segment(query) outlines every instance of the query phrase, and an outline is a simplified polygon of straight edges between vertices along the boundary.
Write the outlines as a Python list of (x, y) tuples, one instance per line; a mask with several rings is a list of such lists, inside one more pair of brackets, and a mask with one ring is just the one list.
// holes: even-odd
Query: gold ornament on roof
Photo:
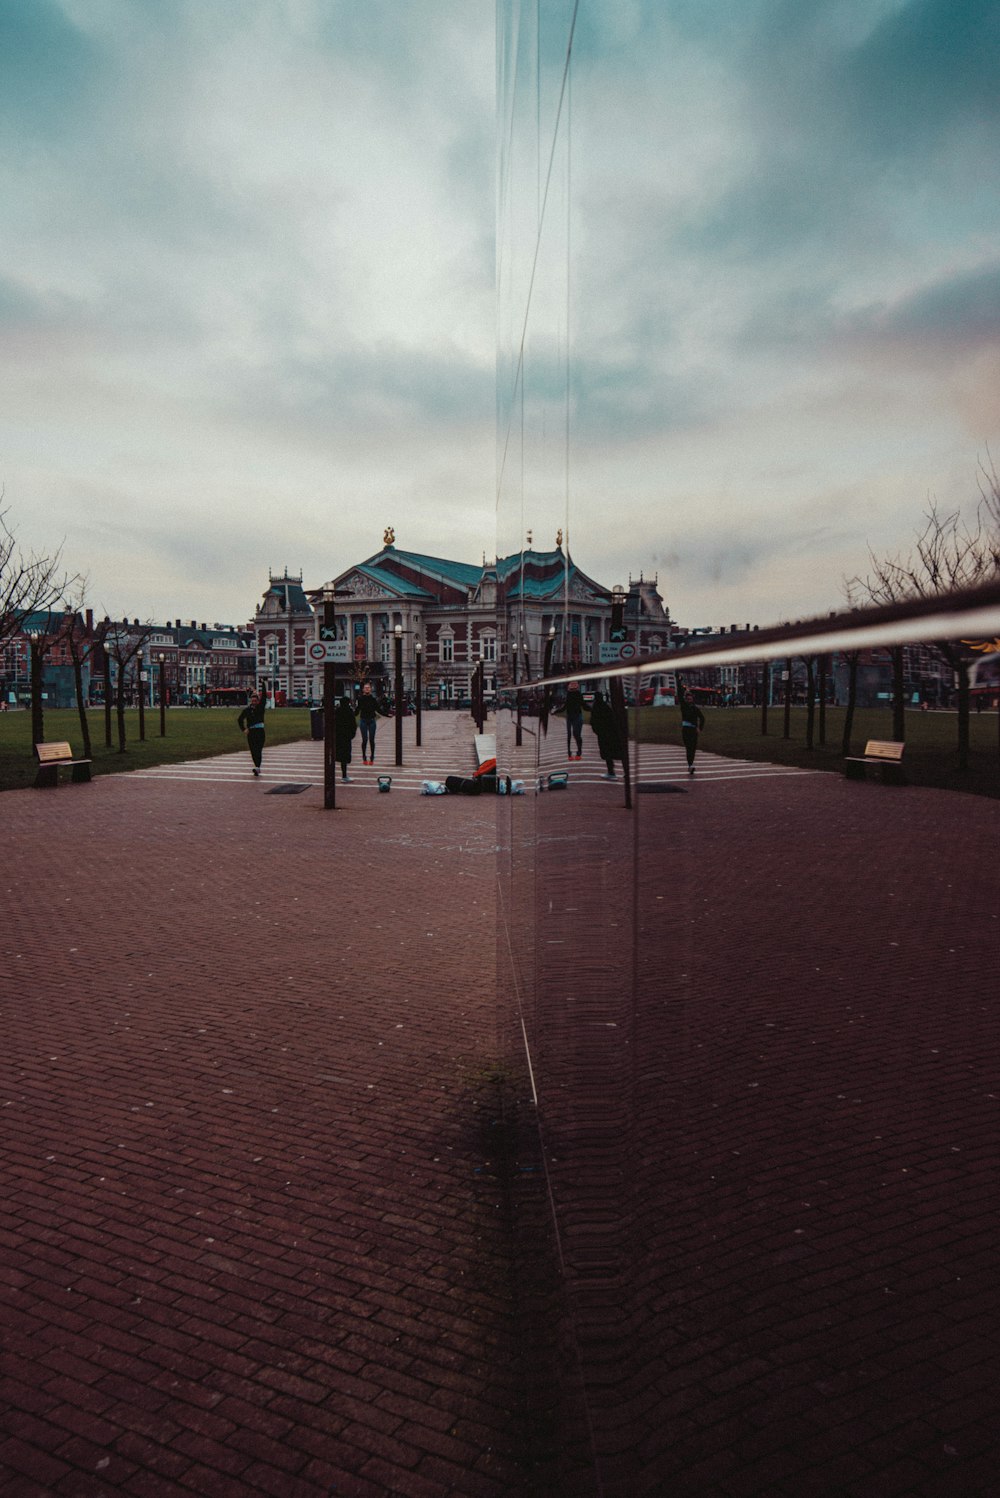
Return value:
[(387, 526), (385, 529), (383, 538), (384, 544), (388, 546), (394, 544), (395, 538), (395, 533), (392, 526)]
[(558, 528), (556, 536), (556, 547), (561, 548), (563, 541), (563, 532), (562, 528)]

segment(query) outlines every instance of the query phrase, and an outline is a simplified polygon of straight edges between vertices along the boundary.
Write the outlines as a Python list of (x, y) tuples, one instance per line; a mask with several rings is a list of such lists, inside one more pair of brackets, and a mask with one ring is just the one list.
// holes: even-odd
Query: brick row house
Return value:
[[(160, 625), (133, 619), (95, 621), (91, 609), (84, 612), (56, 611), (27, 615), (19, 629), (0, 646), (0, 699), (8, 706), (26, 706), (30, 700), (31, 642), (42, 652), (41, 679), (44, 706), (56, 708), (72, 707), (76, 702), (73, 650), (80, 656), (84, 699), (92, 706), (103, 704), (105, 687), (105, 655), (101, 642), (107, 633), (126, 645), (125, 698), (130, 705), (136, 703), (140, 686), (147, 704), (158, 703), (161, 673), (168, 703), (215, 706), (244, 701), (256, 678), (253, 634), (250, 628), (177, 621)], [(112, 651), (108, 662), (113, 693), (117, 692), (118, 662)], [(132, 656), (131, 645), (140, 645), (143, 657)]]

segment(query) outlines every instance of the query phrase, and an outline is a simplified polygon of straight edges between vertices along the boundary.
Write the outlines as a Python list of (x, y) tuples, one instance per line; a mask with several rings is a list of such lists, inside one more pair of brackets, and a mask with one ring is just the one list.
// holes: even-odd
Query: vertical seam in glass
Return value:
[[(538, 262), (542, 228), (546, 211), (557, 142), (559, 134), (568, 81), (579, 2), (575, 0), (570, 25), (558, 102), (541, 209), (541, 216), (537, 231), (519, 344), (517, 363), (511, 396), (511, 406), (516, 391), (523, 377), (524, 348)], [(509, 420), (503, 445), (503, 453), (497, 476), (497, 506), (508, 454), (511, 430)]]

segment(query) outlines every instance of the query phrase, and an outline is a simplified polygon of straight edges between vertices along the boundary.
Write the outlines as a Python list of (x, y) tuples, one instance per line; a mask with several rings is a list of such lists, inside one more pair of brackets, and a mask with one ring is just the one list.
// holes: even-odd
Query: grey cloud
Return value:
[(218, 407), (240, 421), (305, 433), (311, 432), (324, 442), (338, 432), (429, 424), (454, 431), (492, 418), (494, 406), (494, 371), (460, 357), (385, 345), (373, 348), (340, 349), (328, 357), (290, 359), (242, 378), (234, 371), (231, 393), (219, 398)]
[(855, 141), (875, 153), (922, 157), (928, 145), (937, 146), (945, 130), (956, 123), (985, 122), (994, 128), (1000, 119), (1000, 99), (996, 85), (996, 64), (1000, 51), (1000, 7), (995, 0), (913, 0), (885, 18), (860, 45), (846, 53), (837, 72), (837, 85), (854, 128)]
[(875, 304), (841, 322), (835, 334), (849, 345), (907, 351), (912, 353), (964, 355), (977, 348), (1000, 344), (1000, 262), (937, 281), (889, 304)]
[[(905, 231), (907, 196), (935, 193), (940, 211), (956, 225), (969, 222), (994, 223), (993, 202), (976, 203), (987, 182), (996, 184), (1000, 167), (995, 134), (1000, 112), (992, 65), (1000, 50), (1000, 4), (995, 0), (912, 0), (884, 16), (884, 7), (837, 7), (824, 0), (785, 0), (748, 11), (738, 35), (724, 36), (718, 58), (733, 74), (734, 129), (744, 132), (750, 170), (727, 183), (687, 225), (679, 243), (690, 251), (723, 253), (738, 262), (764, 255), (792, 257), (804, 251), (873, 256), (896, 249)], [(719, 35), (702, 36), (707, 49), (719, 48)]]
[(66, 17), (61, 8), (49, 0), (0, 0), (0, 118), (22, 145), (26, 137), (36, 135), (48, 140), (67, 131), (70, 121), (94, 103), (104, 71), (98, 50)]
[(723, 533), (706, 528), (702, 533), (687, 532), (666, 542), (662, 555), (674, 571), (683, 574), (686, 585), (744, 583), (752, 592), (754, 574), (779, 561), (794, 562), (824, 552), (837, 538), (837, 528), (817, 525), (794, 515), (786, 517), (772, 517), (768, 525), (731, 526)]

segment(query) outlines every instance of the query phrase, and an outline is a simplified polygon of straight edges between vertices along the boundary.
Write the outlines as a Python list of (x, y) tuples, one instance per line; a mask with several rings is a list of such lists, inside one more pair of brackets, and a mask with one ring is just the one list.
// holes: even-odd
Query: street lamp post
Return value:
[(31, 717), (32, 721), (32, 743), (40, 743), (44, 741), (44, 726), (42, 692), (43, 635), (40, 631), (34, 630), (29, 633)]
[(512, 644), (513, 683), (515, 690), (516, 712), (516, 722), (515, 743), (516, 747), (522, 747), (522, 703), (519, 682), (518, 667), (519, 653), (516, 639)]
[[(615, 676), (610, 681), (612, 710), (617, 725), (622, 757), (625, 809), (631, 809), (632, 803), (631, 794), (628, 722), (622, 677)], [(624, 587), (617, 583), (612, 590), (611, 605), (611, 639), (624, 642), (626, 637), (624, 614), (627, 595)]]
[(140, 648), (136, 654), (136, 682), (138, 702), (139, 734), (140, 743), (145, 740), (145, 704), (142, 671), (144, 652)]
[[(554, 623), (550, 627), (546, 641), (543, 662), (543, 678), (547, 678), (551, 672), (556, 633)], [(547, 734), (548, 718), (552, 700), (552, 689), (547, 684), (543, 689), (543, 695), (540, 713), (540, 726), (543, 733)]]
[(402, 729), (403, 693), (402, 625), (397, 623), (394, 627), (394, 685), (395, 707), (395, 766), (403, 766), (403, 733)]
[(103, 656), (104, 690), (105, 742), (107, 748), (112, 748), (112, 714), (111, 691), (111, 655), (106, 633), (102, 641)]
[(158, 657), (159, 679), (160, 736), (165, 738), (166, 734), (165, 703), (165, 652), (159, 652)]
[[(326, 661), (323, 668), (324, 809), (336, 809), (336, 770), (335, 713), (334, 704), (336, 687), (335, 678), (335, 663)], [(335, 602), (335, 591), (333, 587), (326, 587), (323, 593), (323, 633), (328, 642), (336, 639)]]
[[(324, 774), (324, 809), (336, 809), (336, 752), (335, 719), (336, 667), (333, 661), (325, 660), (323, 666), (323, 687), (322, 691), (323, 711)], [(336, 622), (335, 605), (338, 598), (349, 598), (353, 596), (350, 590), (337, 590), (332, 582), (310, 595), (316, 599), (322, 598), (323, 614), (320, 632), (321, 640), (329, 644), (336, 641)], [(273, 652), (270, 658), (277, 664), (276, 645), (268, 648)], [(272, 679), (272, 700), (276, 689), (277, 675)]]
[(416, 712), (415, 739), (416, 747), (421, 747), (422, 742), (422, 644), (418, 638), (415, 642), (416, 705)]

